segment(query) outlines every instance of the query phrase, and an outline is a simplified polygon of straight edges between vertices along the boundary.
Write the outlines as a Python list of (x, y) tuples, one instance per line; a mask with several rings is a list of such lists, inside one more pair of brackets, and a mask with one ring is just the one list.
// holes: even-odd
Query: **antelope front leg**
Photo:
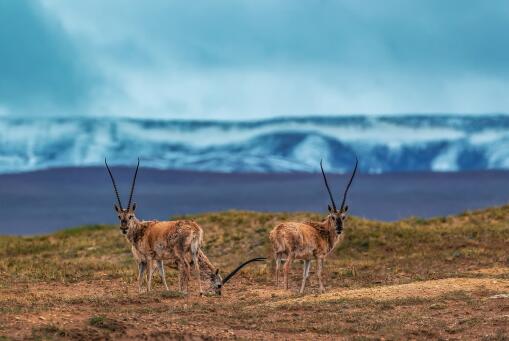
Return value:
[(288, 276), (290, 269), (291, 271), (291, 266), (293, 259), (293, 255), (291, 254), (289, 254), (286, 260), (284, 267), (284, 289), (287, 290), (288, 290)]
[(324, 288), (322, 277), (323, 263), (324, 262), (323, 258), (319, 258), (321, 259), (317, 259), (317, 274), (319, 282), (319, 289), (320, 293), (324, 293), (325, 289)]
[(278, 287), (279, 283), (279, 276), (281, 261), (282, 255), (278, 254), (275, 255), (276, 264), (275, 273), (276, 271), (275, 278), (275, 282), (276, 288)]
[(147, 265), (147, 263), (143, 261), (138, 263), (138, 281), (139, 293), (142, 293), (142, 286), (144, 277), (144, 273)]
[(148, 277), (147, 288), (147, 292), (150, 292), (151, 290), (152, 280), (154, 269), (154, 261), (152, 260), (151, 259), (148, 263)]
[(309, 274), (309, 272), (311, 261), (309, 260), (304, 260), (303, 267), (303, 277), (300, 291), (301, 295), (304, 291), (306, 280)]
[(169, 288), (166, 281), (165, 275), (165, 271), (164, 267), (163, 262), (162, 260), (158, 260), (157, 263), (157, 265), (159, 269), (160, 275), (161, 277), (166, 290), (169, 291)]

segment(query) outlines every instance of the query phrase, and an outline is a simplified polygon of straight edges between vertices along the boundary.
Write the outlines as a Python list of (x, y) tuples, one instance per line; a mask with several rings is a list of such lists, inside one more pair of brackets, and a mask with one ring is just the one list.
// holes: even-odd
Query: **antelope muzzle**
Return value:
[(128, 230), (128, 225), (127, 220), (122, 220), (120, 225), (120, 229), (122, 233), (122, 234), (126, 235)]
[(335, 226), (336, 232), (338, 235), (342, 233), (343, 227), (343, 220), (341, 218), (337, 218), (335, 221)]

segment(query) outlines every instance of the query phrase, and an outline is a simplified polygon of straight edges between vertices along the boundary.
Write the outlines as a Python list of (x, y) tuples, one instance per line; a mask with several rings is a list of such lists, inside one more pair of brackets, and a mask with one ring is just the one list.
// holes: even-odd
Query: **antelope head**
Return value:
[(114, 177), (105, 158), (105, 164), (112, 181), (114, 191), (118, 202), (114, 204), (114, 209), (117, 214), (120, 224), (120, 229), (122, 234), (126, 235), (129, 229), (133, 225), (136, 220), (135, 211), (136, 207), (136, 203), (132, 203), (133, 194), (140, 162), (138, 157), (138, 162), (134, 176), (132, 182), (127, 208), (123, 208), (123, 207)]
[(224, 283), (222, 278), (220, 274), (219, 273), (219, 269), (216, 269), (210, 276), (210, 287), (209, 292), (213, 293), (217, 295), (221, 295), (221, 290)]
[(221, 291), (223, 286), (239, 271), (248, 264), (252, 262), (259, 261), (263, 261), (268, 258), (262, 257), (257, 257), (244, 262), (231, 272), (223, 279), (219, 273), (219, 269), (215, 269), (217, 270), (211, 275), (210, 281), (211, 287), (211, 292), (217, 295), (221, 295)]
[(346, 204), (346, 200), (349, 189), (356, 174), (358, 164), (358, 160), (356, 156), (356, 161), (355, 166), (349, 181), (343, 194), (343, 198), (339, 211), (337, 208), (333, 196), (329, 187), (328, 183), (322, 164), (322, 159), (320, 162), (321, 171), (322, 173), (326, 188), (328, 192), (331, 202), (328, 206), (329, 213), (328, 217), (334, 224), (337, 236), (341, 234), (343, 229), (344, 223), (347, 217), (348, 207)]

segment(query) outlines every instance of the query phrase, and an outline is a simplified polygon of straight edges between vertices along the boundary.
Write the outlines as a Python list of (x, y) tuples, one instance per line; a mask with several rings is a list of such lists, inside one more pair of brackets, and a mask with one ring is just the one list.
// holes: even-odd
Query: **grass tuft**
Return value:
[(89, 325), (90, 325), (97, 328), (104, 329), (114, 332), (122, 331), (125, 329), (123, 325), (117, 321), (111, 319), (104, 316), (93, 316), (88, 319)]

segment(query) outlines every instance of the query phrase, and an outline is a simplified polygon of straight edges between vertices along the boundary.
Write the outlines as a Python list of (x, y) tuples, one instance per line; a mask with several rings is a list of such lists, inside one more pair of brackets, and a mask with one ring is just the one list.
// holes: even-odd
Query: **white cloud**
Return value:
[[(253, 118), (289, 115), (360, 113), (509, 112), (509, 101), (506, 96), (509, 62), (504, 61), (509, 49), (498, 44), (507, 25), (508, 7), (501, 1), (487, 7), (481, 3), (467, 8), (462, 2), (451, 1), (446, 4), (439, 1), (414, 4), (396, 0), (382, 6), (375, 1), (362, 4), (356, 1), (320, 2), (320, 7), (291, 2), (269, 2), (215, 1), (186, 4), (175, 1), (153, 1), (146, 3), (123, 1), (87, 1), (41, 0), (47, 15), (57, 20), (72, 38), (76, 47), (102, 77), (102, 83), (94, 88), (91, 104), (86, 110), (91, 115), (105, 115), (188, 118)], [(481, 54), (481, 48), (491, 53)]]
[(9, 110), (5, 107), (4, 108), (1, 104), (0, 106), (0, 116), (7, 116), (9, 114)]

